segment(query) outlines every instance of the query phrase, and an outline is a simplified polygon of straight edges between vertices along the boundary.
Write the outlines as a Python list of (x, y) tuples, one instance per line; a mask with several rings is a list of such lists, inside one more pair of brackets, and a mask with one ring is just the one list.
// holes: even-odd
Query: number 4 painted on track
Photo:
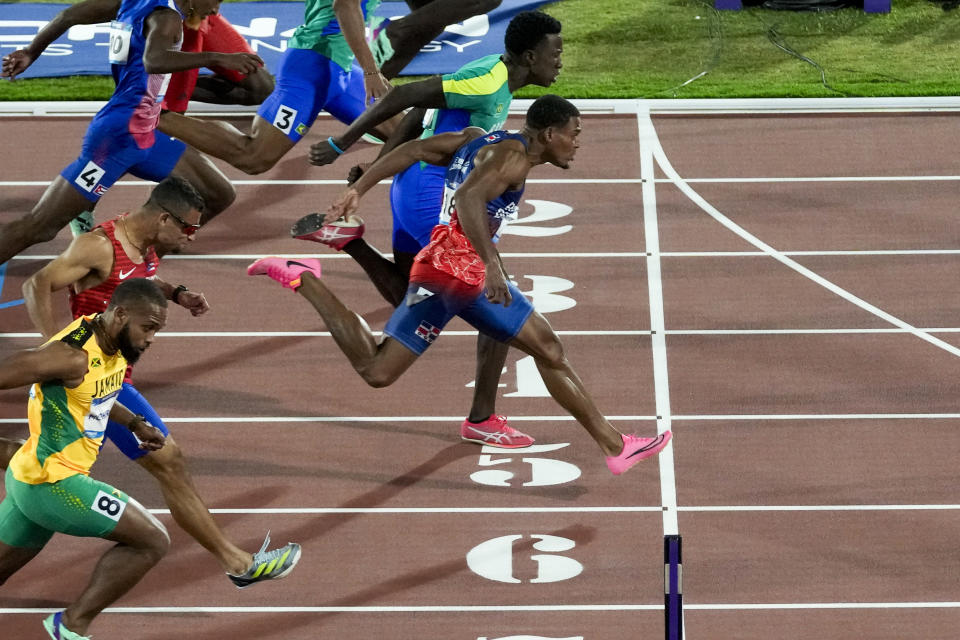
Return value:
[[(517, 361), (516, 366), (517, 390), (503, 395), (506, 397), (551, 397), (540, 375), (532, 356), (527, 356)], [(475, 380), (466, 384), (466, 388), (473, 388), (476, 384)], [(505, 366), (500, 374), (506, 374), (509, 368)], [(504, 388), (508, 384), (500, 382), (498, 386)]]

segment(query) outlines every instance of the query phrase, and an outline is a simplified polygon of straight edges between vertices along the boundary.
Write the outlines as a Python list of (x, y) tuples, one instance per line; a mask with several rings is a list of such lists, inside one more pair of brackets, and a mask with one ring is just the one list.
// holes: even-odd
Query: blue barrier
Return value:
[[(478, 58), (503, 51), (504, 32), (511, 18), (522, 10), (535, 9), (547, 0), (504, 0), (499, 8), (487, 14), (471, 18), (460, 24), (451, 25), (435, 40), (429, 43), (407, 67), (401, 75), (427, 75), (453, 72), (466, 63)], [(222, 4), (221, 12), (248, 41), (270, 70), (276, 72), (293, 31), (304, 19), (302, 2), (242, 2)], [(97, 25), (79, 25), (72, 28), (48, 48), (20, 78), (78, 75), (108, 75), (107, 47), (109, 42), (109, 23)], [(68, 4), (0, 3), (0, 55), (26, 46), (46, 23), (65, 8)], [(382, 2), (375, 14), (386, 17), (401, 17), (410, 11), (403, 1)]]

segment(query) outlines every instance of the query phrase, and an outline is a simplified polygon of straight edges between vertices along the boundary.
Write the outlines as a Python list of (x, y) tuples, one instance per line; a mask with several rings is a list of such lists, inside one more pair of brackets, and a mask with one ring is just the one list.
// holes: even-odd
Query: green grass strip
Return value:
[[(756, 8), (718, 13), (707, 0), (564, 0), (547, 5), (544, 9), (564, 23), (564, 69), (559, 81), (548, 91), (572, 98), (639, 98), (800, 97), (875, 96), (954, 96), (960, 83), (960, 11), (946, 12), (929, 0), (895, 0), (890, 14), (868, 14), (857, 8), (827, 12), (782, 12)], [(107, 76), (25, 80), (0, 84), (0, 100), (106, 100), (112, 92), (112, 82)], [(529, 88), (520, 91), (517, 97), (535, 97), (549, 90)]]

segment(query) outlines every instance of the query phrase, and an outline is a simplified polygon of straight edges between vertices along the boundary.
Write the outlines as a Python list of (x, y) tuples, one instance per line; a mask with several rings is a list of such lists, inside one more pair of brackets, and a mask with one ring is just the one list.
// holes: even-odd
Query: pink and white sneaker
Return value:
[(363, 236), (365, 228), (362, 218), (356, 216), (351, 216), (346, 219), (336, 219), (327, 223), (325, 213), (311, 213), (297, 221), (291, 229), (291, 236), (298, 239), (314, 241), (331, 247), (337, 250), (341, 250), (350, 242)]
[(528, 447), (534, 443), (534, 438), (514, 429), (507, 424), (507, 417), (495, 414), (480, 423), (473, 423), (466, 419), (462, 424), (460, 432), (462, 440), (500, 448), (512, 449)]
[(644, 459), (654, 456), (664, 449), (673, 437), (671, 431), (666, 431), (653, 438), (640, 437), (632, 434), (621, 434), (624, 444), (620, 455), (606, 457), (606, 462), (609, 470), (615, 475), (620, 475), (637, 463)]
[(278, 257), (265, 257), (254, 262), (247, 268), (247, 274), (252, 276), (257, 275), (266, 275), (286, 287), (295, 291), (301, 284), (301, 275), (305, 272), (310, 272), (318, 278), (321, 276), (321, 265), (319, 260), (310, 258), (289, 259)]

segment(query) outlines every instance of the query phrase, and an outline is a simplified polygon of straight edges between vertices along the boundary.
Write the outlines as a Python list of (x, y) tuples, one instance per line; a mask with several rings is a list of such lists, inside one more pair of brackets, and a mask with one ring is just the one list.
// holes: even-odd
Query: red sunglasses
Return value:
[(199, 230), (201, 225), (188, 223), (180, 217), (167, 209), (162, 210), (175, 220), (181, 228), (183, 234), (189, 237), (194, 235)]

